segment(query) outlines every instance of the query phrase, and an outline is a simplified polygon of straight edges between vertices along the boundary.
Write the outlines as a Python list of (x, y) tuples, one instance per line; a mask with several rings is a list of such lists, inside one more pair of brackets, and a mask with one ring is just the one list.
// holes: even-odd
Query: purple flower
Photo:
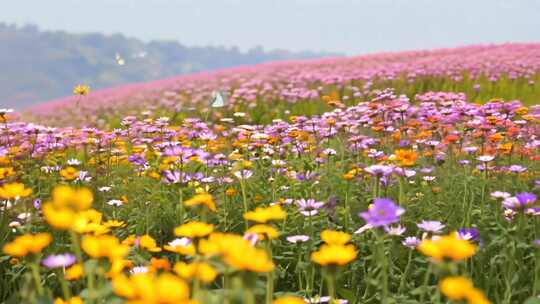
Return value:
[(526, 192), (521, 193), (516, 195), (517, 196), (505, 198), (502, 203), (505, 208), (515, 210), (519, 209), (523, 209), (531, 207), (533, 205), (537, 198), (535, 194)]
[(317, 202), (313, 199), (307, 199), (309, 200), (301, 199), (296, 201), (296, 202), (299, 207), (301, 215), (302, 214), (305, 216), (313, 216), (319, 213), (318, 209), (322, 208), (324, 206), (324, 202)]
[(43, 202), (39, 199), (37, 199), (33, 201), (33, 205), (35, 209), (40, 210), (41, 208), (41, 204)]
[(427, 232), (438, 233), (445, 227), (445, 225), (438, 221), (422, 221), (421, 223), (417, 224), (417, 227)]
[(522, 173), (528, 170), (526, 169), (528, 168), (519, 165), (512, 165), (507, 169), (511, 172), (516, 173)]
[(385, 176), (389, 175), (393, 173), (394, 169), (392, 166), (380, 165), (374, 165), (364, 168), (364, 172), (365, 171), (372, 175), (382, 177), (380, 176)]
[(243, 239), (248, 241), (252, 246), (255, 246), (258, 240), (259, 239), (257, 234), (255, 233), (246, 233), (243, 237)]
[(421, 242), (421, 240), (416, 237), (406, 237), (404, 241), (402, 243), (403, 245), (412, 249), (417, 247)]
[(479, 241), (480, 239), (480, 237), (478, 229), (474, 228), (463, 228), (458, 230), (458, 238), (469, 241)]
[(65, 254), (51, 255), (45, 258), (42, 262), (43, 265), (48, 268), (56, 268), (61, 267), (65, 268), (70, 266), (76, 262), (76, 259), (74, 255), (67, 253)]
[(517, 194), (516, 197), (522, 207), (528, 207), (532, 205), (533, 205), (537, 198), (535, 194), (526, 192), (522, 192), (524, 193)]
[(376, 198), (373, 203), (366, 212), (362, 212), (358, 215), (361, 217), (371, 226), (375, 228), (376, 227), (384, 226), (399, 222), (400, 217), (405, 211), (404, 209), (395, 204), (392, 200), (385, 198)]
[(176, 184), (180, 182), (181, 182), (181, 173), (177, 171), (166, 170), (162, 172), (164, 173), (163, 181), (167, 184)]
[(538, 246), (540, 246), (540, 239), (537, 239), (533, 242)]

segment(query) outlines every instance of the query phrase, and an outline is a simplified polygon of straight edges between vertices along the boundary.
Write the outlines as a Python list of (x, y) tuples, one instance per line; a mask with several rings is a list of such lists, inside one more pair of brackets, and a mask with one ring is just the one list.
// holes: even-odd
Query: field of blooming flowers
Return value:
[[(422, 304), (433, 303), (540, 303), (540, 112), (540, 44), (511, 44), (442, 50), (372, 55), (354, 58), (268, 64), (177, 78), (91, 93), (84, 84), (75, 88), (73, 97), (43, 105), (23, 114), (0, 108), (0, 301), (7, 303), (192, 303), (244, 303), (248, 304), (345, 303)], [(223, 99), (207, 102), (213, 91)]]

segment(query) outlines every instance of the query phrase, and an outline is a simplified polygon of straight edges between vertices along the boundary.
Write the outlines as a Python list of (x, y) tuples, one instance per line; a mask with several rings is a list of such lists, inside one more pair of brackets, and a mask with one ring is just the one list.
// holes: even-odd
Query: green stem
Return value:
[(32, 276), (34, 280), (35, 285), (38, 295), (42, 295), (43, 293), (43, 288), (41, 284), (41, 280), (39, 272), (39, 258), (37, 257), (36, 256), (35, 260), (30, 263), (31, 270), (32, 272)]
[(426, 297), (429, 281), (432, 270), (432, 264), (429, 264), (429, 266), (425, 274), (422, 287), (422, 290), (419, 303), (422, 304), (424, 303), (425, 295)]
[[(243, 203), (244, 213), (247, 213), (248, 211), (247, 195), (246, 194), (245, 183), (243, 179), (240, 179), (240, 183), (242, 195)], [(244, 219), (245, 224), (245, 228), (246, 230), (249, 228), (247, 219)]]
[[(267, 273), (266, 296), (266, 304), (272, 304), (273, 299), (274, 285), (273, 271), (271, 271)], [(267, 252), (270, 258), (271, 260), (272, 258), (272, 253), (271, 240), (267, 240)]]
[(329, 303), (333, 303), (334, 300), (336, 300), (336, 274), (335, 270), (332, 269), (331, 271), (330, 269), (326, 275), (326, 279), (328, 291), (328, 296), (329, 294), (330, 299)]

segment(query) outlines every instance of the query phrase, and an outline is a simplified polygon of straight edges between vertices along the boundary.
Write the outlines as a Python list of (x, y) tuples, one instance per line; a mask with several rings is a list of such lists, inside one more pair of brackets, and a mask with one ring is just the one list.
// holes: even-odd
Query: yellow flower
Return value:
[(224, 253), (223, 260), (226, 264), (238, 270), (241, 270), (259, 273), (264, 273), (268, 272), (273, 271), (274, 265), (272, 261), (269, 257), (265, 250), (256, 248), (252, 246), (246, 241), (245, 246), (235, 247), (237, 248), (231, 248)]
[(453, 260), (461, 260), (466, 259), (474, 255), (476, 251), (476, 246), (468, 242), (468, 241), (457, 238), (457, 233), (453, 233), (442, 237), (436, 240), (431, 240), (427, 239), (422, 241), (421, 244), (417, 247), (420, 252), (425, 255), (433, 258), (436, 260), (450, 259)]
[(321, 234), (321, 239), (326, 243), (330, 245), (344, 245), (350, 241), (352, 236), (344, 232), (331, 230), (323, 230)]
[(269, 272), (274, 269), (274, 265), (272, 261), (265, 250), (256, 248), (241, 236), (232, 234), (216, 233), (212, 233), (208, 239), (202, 239), (199, 245), (199, 250), (202, 255), (206, 256), (221, 255), (225, 264), (239, 271), (247, 271), (261, 273)]
[(192, 238), (201, 238), (206, 236), (213, 232), (214, 226), (210, 224), (199, 222), (194, 221), (186, 224), (184, 224), (175, 228), (174, 233), (176, 236)]
[(72, 298), (66, 301), (60, 298), (56, 298), (54, 302), (54, 304), (82, 304), (84, 303), (82, 299), (83, 298), (77, 297), (72, 297)]
[(171, 252), (189, 256), (191, 256), (195, 255), (196, 251), (195, 246), (192, 244), (190, 244), (185, 246), (179, 245), (174, 246), (168, 245), (163, 246), (164, 249)]
[(70, 229), (73, 225), (75, 221), (75, 216), (76, 216), (75, 212), (68, 208), (63, 207), (57, 208), (51, 203), (45, 203), (42, 207), (43, 214), (46, 221), (50, 225), (54, 228), (61, 230), (65, 230)]
[(305, 304), (306, 302), (301, 298), (296, 297), (292, 296), (285, 296), (279, 298), (274, 301), (273, 300), (273, 304)]
[(82, 234), (92, 233), (98, 235), (105, 234), (109, 232), (109, 228), (101, 224), (102, 217), (101, 213), (94, 209), (87, 209), (89, 210), (79, 211), (75, 216), (74, 222), (71, 228), (75, 231)]
[(14, 199), (23, 198), (28, 196), (32, 193), (32, 189), (27, 188), (26, 189), (24, 184), (20, 183), (11, 183), (7, 184), (4, 184), (4, 185), (0, 187), (0, 198), (10, 200), (10, 199)]
[(210, 283), (215, 280), (217, 275), (217, 271), (209, 264), (205, 262), (194, 262), (190, 264), (187, 264), (183, 262), (175, 263), (174, 270), (181, 278), (188, 280), (195, 278), (200, 281), (204, 283)]
[(132, 268), (133, 266), (133, 262), (129, 260), (123, 259), (116, 259), (112, 261), (109, 271), (106, 273), (106, 277), (113, 278), (122, 273), (122, 271), (126, 268)]
[(115, 237), (110, 235), (103, 235), (99, 236), (85, 236), (82, 240), (81, 247), (90, 257), (95, 258), (109, 258), (110, 261), (123, 258), (129, 251), (130, 247), (126, 245), (120, 244), (119, 240)]
[(529, 110), (527, 107), (521, 107), (515, 110), (516, 115), (517, 114), (520, 115), (524, 115), (528, 114)]
[(112, 283), (114, 293), (117, 295), (127, 299), (127, 303), (154, 304), (171, 304), (188, 303), (189, 297), (189, 288), (186, 282), (179, 278), (171, 274), (167, 273), (157, 276), (151, 273), (143, 273), (134, 275), (129, 278), (123, 275), (119, 275), (114, 278)]
[(255, 222), (260, 223), (267, 223), (268, 221), (285, 219), (287, 215), (285, 211), (278, 205), (272, 205), (272, 206), (265, 208), (258, 207), (253, 211), (246, 212), (244, 215), (244, 219)]
[(209, 193), (204, 193), (202, 194), (198, 194), (196, 195), (192, 198), (184, 202), (184, 205), (189, 207), (193, 206), (204, 205), (210, 210), (214, 212), (216, 211), (216, 206), (214, 201), (212, 195), (208, 194)]
[(52, 201), (56, 206), (69, 207), (78, 210), (85, 210), (91, 207), (93, 200), (93, 195), (91, 191), (85, 188), (73, 188), (66, 185), (59, 185), (54, 188), (52, 195)]
[(231, 188), (226, 189), (225, 194), (228, 196), (233, 196), (237, 193), (236, 189), (235, 189), (231, 187)]
[(394, 152), (396, 160), (398, 160), (399, 161), (401, 166), (411, 166), (415, 164), (417, 157), (417, 153), (411, 150), (410, 150), (399, 149)]
[(15, 172), (13, 168), (12, 167), (9, 167), (5, 168), (0, 168), (0, 180), (4, 179), (8, 177), (14, 176), (15, 174)]
[(311, 260), (320, 265), (324, 266), (333, 265), (337, 265), (342, 266), (348, 264), (356, 258), (357, 254), (356, 250), (354, 245), (335, 245), (323, 244), (319, 250), (311, 254)]
[(139, 247), (144, 250), (147, 250), (151, 252), (160, 252), (161, 250), (162, 249), (158, 246), (157, 245), (156, 241), (149, 235), (144, 235), (139, 238)]
[(76, 280), (80, 278), (84, 275), (84, 272), (83, 265), (79, 263), (73, 265), (67, 269), (66, 270), (64, 275), (67, 280)]
[(448, 298), (455, 301), (466, 300), (470, 304), (488, 304), (490, 303), (481, 291), (475, 288), (470, 280), (466, 278), (457, 276), (444, 278), (439, 284), (439, 288), (442, 294), (443, 294)]
[(103, 222), (103, 225), (108, 228), (118, 228), (125, 227), (126, 225), (126, 223), (122, 221), (114, 220), (109, 220), (105, 222)]
[(40, 253), (43, 249), (49, 245), (52, 239), (51, 235), (47, 233), (41, 233), (34, 235), (30, 234), (26, 234), (18, 237), (13, 241), (3, 246), (3, 252), (8, 255), (18, 257), (23, 257), (29, 254), (35, 254)]
[(439, 282), (439, 287), (442, 293), (448, 298), (452, 300), (460, 300), (464, 299), (468, 291), (473, 288), (473, 284), (467, 279), (463, 277), (448, 277)]
[(87, 85), (79, 84), (81, 85), (77, 85), (73, 90), (73, 94), (83, 96), (89, 95), (88, 94), (90, 90), (90, 87)]
[(246, 232), (247, 234), (252, 233), (257, 234), (258, 238), (261, 240), (269, 239), (270, 240), (276, 239), (279, 235), (279, 231), (273, 227), (272, 226), (260, 224), (261, 225), (256, 225), (249, 228)]
[(64, 169), (60, 170), (60, 175), (65, 179), (69, 181), (76, 179), (79, 175), (79, 171), (75, 168), (70, 166)]

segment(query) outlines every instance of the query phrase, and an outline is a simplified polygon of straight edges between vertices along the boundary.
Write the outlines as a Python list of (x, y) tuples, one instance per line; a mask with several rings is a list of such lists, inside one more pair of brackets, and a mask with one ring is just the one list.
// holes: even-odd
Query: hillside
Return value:
[(87, 83), (94, 89), (111, 87), (129, 83), (144, 82), (177, 75), (243, 65), (248, 65), (277, 60), (305, 59), (335, 55), (323, 53), (303, 52), (296, 53), (280, 50), (266, 51), (259, 47), (243, 52), (236, 48), (214, 47), (189, 47), (173, 41), (153, 41), (147, 43), (118, 34), (110, 36), (96, 33), (86, 34), (74, 34), (63, 32), (52, 32), (42, 31), (34, 26), (19, 27), (0, 23), (0, 65), (2, 69), (0, 76), (0, 104), (4, 107), (21, 108), (51, 99), (69, 95), (73, 86), (78, 83)]
[(519, 100), (527, 104), (536, 104), (540, 99), (540, 43), (523, 44), (480, 45), (457, 48), (374, 54), (355, 57), (294, 61), (284, 61), (178, 76), (149, 82), (93, 91), (79, 103), (78, 96), (70, 96), (38, 105), (30, 109), (34, 120), (56, 125), (87, 125), (101, 119), (131, 115), (140, 111), (153, 110), (159, 115), (192, 110), (188, 115), (197, 115), (204, 110), (213, 90), (221, 90), (229, 96), (229, 104), (220, 112), (225, 115), (238, 111), (253, 112), (253, 108), (260, 109), (273, 105), (268, 110), (252, 116), (253, 122), (264, 123), (280, 117), (286, 110), (296, 114), (313, 114), (328, 111), (327, 107), (320, 107), (323, 96), (328, 95), (349, 105), (367, 100), (378, 91), (392, 88), (397, 93), (412, 99), (417, 95), (435, 91), (451, 91), (465, 94), (470, 101), (484, 103), (495, 97), (510, 100)]

